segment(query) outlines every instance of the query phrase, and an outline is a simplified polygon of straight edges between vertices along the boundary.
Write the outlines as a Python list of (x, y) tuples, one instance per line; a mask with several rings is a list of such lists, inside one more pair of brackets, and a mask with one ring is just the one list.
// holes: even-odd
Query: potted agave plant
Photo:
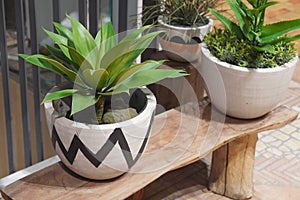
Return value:
[[(226, 29), (217, 29), (205, 36), (204, 41), (207, 44), (202, 47), (202, 62), (200, 68), (203, 77), (206, 83), (211, 100), (215, 107), (228, 115), (239, 118), (254, 118), (262, 116), (272, 110), (282, 99), (287, 89), (296, 65), (298, 58), (293, 41), (300, 39), (300, 35), (288, 36), (285, 34), (300, 27), (300, 19), (283, 21), (272, 24), (264, 24), (265, 13), (267, 8), (278, 3), (273, 1), (263, 0), (247, 0), (247, 4), (239, 0), (226, 0), (235, 16), (236, 21), (232, 21), (215, 10), (210, 10), (224, 25)], [(224, 90), (227, 97), (220, 97)], [(226, 98), (226, 103), (221, 102), (221, 98)], [(219, 79), (217, 74), (221, 74)]]
[(85, 27), (76, 20), (68, 16), (72, 26), (72, 31), (58, 23), (54, 23), (57, 33), (45, 31), (57, 46), (46, 46), (51, 56), (39, 55), (19, 55), (26, 61), (42, 68), (50, 70), (63, 76), (67, 82), (52, 89), (45, 97), (43, 101), (45, 109), (52, 142), (57, 153), (64, 164), (74, 172), (84, 177), (92, 179), (108, 179), (116, 177), (128, 171), (135, 163), (145, 148), (150, 133), (156, 105), (156, 100), (153, 94), (144, 86), (166, 78), (173, 78), (187, 75), (183, 70), (173, 70), (157, 69), (164, 62), (150, 60), (140, 63), (135, 63), (136, 58), (146, 49), (151, 42), (161, 31), (141, 34), (151, 26), (146, 26), (131, 32), (118, 43), (113, 27), (110, 22), (103, 25), (94, 39)]
[(161, 29), (166, 30), (166, 33), (159, 39), (162, 49), (165, 50), (168, 57), (173, 60), (181, 62), (192, 62), (198, 60), (201, 54), (201, 43), (205, 35), (212, 30), (213, 20), (207, 16), (210, 8), (214, 8), (217, 4), (217, 0), (156, 0), (154, 5), (146, 6), (143, 11), (143, 21), (149, 21), (149, 19), (154, 19), (158, 24)]

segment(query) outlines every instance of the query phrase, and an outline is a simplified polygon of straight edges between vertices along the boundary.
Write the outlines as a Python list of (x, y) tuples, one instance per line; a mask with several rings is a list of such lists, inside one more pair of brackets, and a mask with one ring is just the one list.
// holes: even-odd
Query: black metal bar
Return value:
[(60, 13), (59, 0), (53, 0), (52, 2), (53, 20), (55, 22), (60, 22)]
[(119, 0), (119, 18), (118, 23), (119, 21), (118, 28), (118, 32), (121, 33), (125, 31), (127, 31), (127, 27), (128, 11), (128, 0)]
[[(19, 65), (20, 85), (21, 101), (22, 119), (23, 131), (24, 149), (24, 153), (25, 167), (32, 165), (31, 152), (30, 132), (29, 115), (28, 105), (27, 88), (27, 72), (25, 64), (25, 62), (23, 59), (19, 59)], [(23, 0), (15, 0), (16, 18), (17, 37), (18, 49), (18, 53), (23, 53), (25, 52), (24, 43), (24, 26), (23, 5)]]
[(4, 1), (2, 0), (0, 2), (0, 41), (1, 63), (2, 81), (3, 89), (3, 93), (4, 105), (5, 115), (7, 142), (8, 157), (9, 169), (9, 173), (13, 173), (16, 169), (15, 161), (14, 142), (13, 137), (12, 116), (12, 111), (10, 102), (11, 102), (9, 78), (9, 69), (7, 59), (7, 49), (6, 44), (7, 46), (6, 37), (6, 27), (5, 20)]
[[(40, 93), (41, 89), (40, 84), (40, 69), (32, 64), (33, 76), (33, 80), (34, 102), (35, 123), (36, 143), (36, 150), (37, 160), (38, 162), (43, 160), (43, 147), (42, 128), (41, 109), (40, 105), (41, 97)], [(35, 54), (38, 53), (37, 33), (36, 26), (35, 2), (35, 1), (36, 0), (29, 0), (29, 18), (30, 32), (31, 50), (31, 54)]]
[(78, 4), (79, 16), (79, 20), (81, 23), (82, 24), (86, 27), (87, 25), (87, 4), (86, 0), (78, 0)]
[[(60, 13), (59, 0), (53, 0), (52, 2), (53, 20), (54, 22), (58, 22), (59, 24), (60, 20)], [(57, 84), (61, 83), (62, 79), (61, 81), (61, 77), (60, 75), (56, 75), (56, 84)], [(54, 30), (55, 32), (55, 27)]]
[(98, 1), (96, 0), (89, 0), (89, 30), (91, 34), (91, 35), (95, 37), (97, 33), (98, 27)]

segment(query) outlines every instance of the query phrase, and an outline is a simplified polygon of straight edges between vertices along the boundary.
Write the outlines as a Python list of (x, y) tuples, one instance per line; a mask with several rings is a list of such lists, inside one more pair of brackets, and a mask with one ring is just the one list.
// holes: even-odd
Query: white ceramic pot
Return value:
[(163, 50), (165, 51), (168, 58), (175, 61), (182, 62), (200, 62), (201, 49), (202, 43), (196, 44), (182, 44), (174, 42), (168, 41), (162, 38), (159, 38), (159, 41)]
[(209, 95), (214, 106), (221, 111), (226, 114), (233, 117), (247, 119), (260, 117), (271, 111), (283, 99), (284, 95), (287, 90), (299, 57), (297, 56), (290, 62), (276, 68), (256, 69), (245, 68), (226, 63), (219, 60), (215, 57), (211, 55), (209, 50), (204, 45), (202, 48), (202, 61), (200, 67), (200, 72), (205, 82)]
[(155, 97), (150, 90), (146, 88), (141, 88), (143, 97), (147, 99), (145, 107), (139, 114), (139, 115), (129, 120), (118, 123), (112, 124), (94, 125), (81, 123), (70, 120), (64, 117), (58, 117), (57, 113), (52, 106), (52, 102), (44, 103), (49, 130), (54, 147), (61, 160), (70, 170), (83, 177), (97, 180), (110, 179), (121, 175), (129, 170), (134, 165), (141, 155), (146, 146), (148, 139), (150, 136), (152, 122), (156, 106), (156, 101)]
[[(196, 44), (182, 44), (173, 42), (161, 38), (159, 39), (162, 49), (165, 50), (168, 57), (173, 60), (181, 62), (190, 62), (199, 61), (201, 54), (201, 49), (202, 43)], [(209, 17), (209, 22), (207, 25), (196, 27), (184, 27), (176, 26), (165, 23), (162, 16), (159, 16), (158, 21), (159, 29), (166, 30), (167, 38), (172, 38), (178, 36), (183, 39), (183, 41), (187, 42), (194, 37), (198, 37), (202, 42), (204, 37), (207, 33), (211, 32), (213, 24), (213, 20)]]

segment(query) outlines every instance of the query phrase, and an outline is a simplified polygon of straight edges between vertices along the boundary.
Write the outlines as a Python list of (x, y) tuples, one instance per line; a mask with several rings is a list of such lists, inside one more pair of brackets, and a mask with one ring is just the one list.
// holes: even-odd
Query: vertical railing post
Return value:
[[(53, 14), (53, 21), (56, 22), (60, 23), (60, 11), (59, 0), (52, 0), (52, 10), (53, 8), (52, 12), (53, 10), (52, 16)], [(61, 82), (62, 80), (61, 79), (62, 77), (61, 76), (57, 74), (56, 77), (56, 84), (62, 83)], [(54, 27), (54, 31), (55, 33), (55, 29)]]
[[(25, 64), (25, 62), (23, 59), (19, 58), (18, 62), (19, 66), (20, 84), (21, 101), (22, 119), (23, 132), (24, 148), (24, 154), (25, 166), (27, 167), (31, 165), (32, 164), (31, 151), (30, 133), (29, 116), (28, 104), (27, 89), (27, 72)], [(16, 18), (17, 37), (18, 49), (18, 53), (22, 54), (23, 53), (25, 52), (24, 43), (24, 25), (23, 4), (23, 0), (15, 0)]]
[(78, 0), (78, 5), (79, 15), (79, 19), (80, 23), (84, 25), (86, 28), (87, 26), (87, 1), (85, 0)]
[(98, 0), (89, 0), (89, 30), (91, 34), (91, 35), (95, 37), (97, 33), (98, 29), (98, 19), (99, 15), (98, 12), (99, 14), (98, 7), (99, 9), (98, 4)]
[(118, 23), (119, 21), (118, 29), (119, 33), (121, 33), (125, 31), (127, 31), (127, 27), (128, 11), (128, 0), (119, 0), (119, 18)]
[[(41, 97), (40, 93), (41, 89), (40, 84), (40, 69), (32, 64), (33, 76), (33, 81), (34, 103), (35, 122), (36, 144), (36, 148), (37, 162), (42, 161), (43, 159), (43, 147), (42, 128), (41, 109), (40, 105)], [(29, 0), (29, 18), (30, 34), (31, 54), (35, 54), (38, 53), (37, 32), (36, 22), (35, 5), (35, 1), (33, 0)]]
[(2, 82), (3, 90), (4, 108), (5, 112), (5, 116), (7, 144), (8, 158), (9, 169), (9, 173), (13, 173), (16, 169), (15, 159), (14, 144), (13, 137), (12, 116), (10, 89), (9, 78), (9, 69), (7, 59), (7, 52), (6, 31), (5, 17), (4, 4), (4, 0), (0, 0), (0, 44), (1, 62)]

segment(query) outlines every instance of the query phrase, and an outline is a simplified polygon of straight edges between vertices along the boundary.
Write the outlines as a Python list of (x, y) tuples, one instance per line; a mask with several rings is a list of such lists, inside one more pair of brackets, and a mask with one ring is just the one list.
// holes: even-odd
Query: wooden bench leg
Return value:
[(141, 200), (143, 197), (144, 193), (144, 189), (142, 189), (138, 191), (129, 197), (125, 199), (127, 200)]
[(253, 189), (253, 172), (254, 162), (255, 150), (257, 139), (257, 134), (251, 134), (235, 140), (221, 147), (213, 152), (212, 164), (211, 171), (209, 179), (209, 189), (214, 192), (234, 199), (248, 199), (252, 197)]

